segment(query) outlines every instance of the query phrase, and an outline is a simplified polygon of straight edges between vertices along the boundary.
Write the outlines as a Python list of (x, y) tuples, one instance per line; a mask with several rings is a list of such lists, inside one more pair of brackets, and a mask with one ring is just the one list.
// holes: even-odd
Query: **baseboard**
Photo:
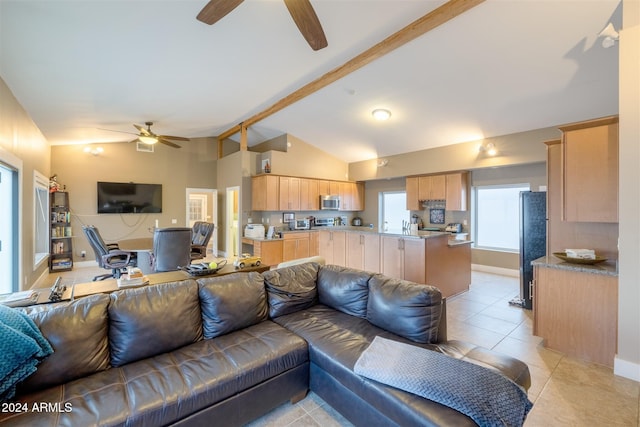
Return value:
[(478, 264), (472, 264), (470, 268), (474, 271), (484, 272), (489, 273), (507, 276), (514, 277), (519, 277), (520, 273), (519, 270), (510, 269)]
[(640, 382), (640, 364), (631, 362), (621, 359), (616, 356), (614, 359), (614, 374), (623, 377), (639, 382)]
[(95, 260), (88, 260), (86, 261), (74, 262), (74, 268), (97, 267), (99, 266)]
[(42, 285), (48, 277), (49, 275), (49, 270), (48, 268), (44, 270), (42, 274), (38, 277), (30, 288), (31, 289), (38, 289), (46, 286)]

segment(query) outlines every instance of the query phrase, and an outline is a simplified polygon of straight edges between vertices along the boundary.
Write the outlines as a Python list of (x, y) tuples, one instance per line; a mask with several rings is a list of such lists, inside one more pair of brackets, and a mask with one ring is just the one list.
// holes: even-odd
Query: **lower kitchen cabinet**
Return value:
[(346, 238), (346, 266), (351, 268), (363, 270), (376, 273), (380, 273), (380, 236), (376, 233), (366, 232), (362, 233), (352, 232), (348, 232)]
[(253, 255), (261, 257), (261, 263), (264, 265), (273, 266), (277, 265), (283, 261), (283, 240), (257, 240), (243, 239), (243, 243), (248, 243), (253, 245)]
[(380, 245), (381, 247), (380, 257), (381, 263), (381, 273), (387, 276), (416, 282), (417, 283), (425, 283), (425, 239), (415, 238), (409, 238), (393, 236), (382, 236)]
[(282, 248), (282, 253), (283, 261), (288, 261), (301, 258), (306, 258), (310, 256), (310, 233), (306, 232), (299, 233), (286, 233), (283, 235)]
[(579, 359), (612, 367), (617, 349), (617, 334), (618, 280), (617, 276), (582, 272), (556, 268), (548, 268), (541, 265), (534, 265), (533, 305), (534, 317), (533, 334), (543, 338), (544, 346)]
[(324, 258), (326, 264), (332, 264), (342, 266), (346, 266), (346, 231), (338, 231), (322, 230), (318, 232), (319, 246), (319, 256)]

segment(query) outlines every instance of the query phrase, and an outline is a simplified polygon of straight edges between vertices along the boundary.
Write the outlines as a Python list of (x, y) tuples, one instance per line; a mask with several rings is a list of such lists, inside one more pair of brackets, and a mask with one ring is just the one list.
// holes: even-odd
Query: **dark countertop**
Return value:
[(594, 265), (568, 263), (553, 256), (545, 256), (530, 262), (534, 266), (545, 267), (585, 273), (590, 274), (596, 274), (613, 276), (617, 277), (618, 275), (616, 260), (599, 263)]

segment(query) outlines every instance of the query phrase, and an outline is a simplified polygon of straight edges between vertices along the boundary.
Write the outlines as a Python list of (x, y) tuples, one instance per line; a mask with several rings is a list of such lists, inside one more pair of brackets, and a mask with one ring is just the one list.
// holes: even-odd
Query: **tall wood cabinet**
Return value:
[(618, 116), (613, 116), (559, 127), (563, 134), (562, 144), (563, 174), (562, 194), (563, 200), (563, 217), (564, 221), (618, 223), (618, 173), (619, 169), (618, 138)]
[(73, 236), (71, 224), (71, 216), (68, 192), (53, 192), (50, 196), (50, 247), (49, 268), (50, 272), (54, 272), (67, 271), (73, 269)]

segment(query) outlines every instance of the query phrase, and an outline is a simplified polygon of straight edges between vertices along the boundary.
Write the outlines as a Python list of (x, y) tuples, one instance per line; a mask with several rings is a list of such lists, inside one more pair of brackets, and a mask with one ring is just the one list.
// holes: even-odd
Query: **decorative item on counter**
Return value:
[[(568, 263), (588, 265), (592, 265), (603, 262), (607, 261), (607, 258), (601, 257), (594, 254), (594, 258), (586, 258), (574, 257), (568, 256), (568, 252), (554, 252), (553, 255), (558, 258)], [(577, 252), (573, 252), (574, 255)]]

